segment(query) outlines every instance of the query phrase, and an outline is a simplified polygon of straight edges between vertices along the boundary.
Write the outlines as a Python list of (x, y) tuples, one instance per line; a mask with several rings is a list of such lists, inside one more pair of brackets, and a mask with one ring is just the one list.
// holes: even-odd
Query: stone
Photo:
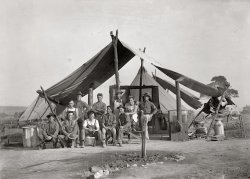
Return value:
[(97, 179), (101, 178), (103, 175), (103, 170), (101, 170), (99, 171), (94, 174), (94, 178)]
[(101, 170), (102, 170), (102, 168), (98, 166), (92, 166), (91, 168), (90, 166), (90, 171), (93, 173), (95, 173)]
[(93, 175), (93, 173), (89, 171), (84, 171), (83, 174), (84, 177), (88, 177), (92, 175)]
[(157, 164), (164, 164), (164, 162), (157, 162)]
[(132, 167), (137, 167), (137, 164), (133, 164)]
[(103, 176), (108, 176), (109, 174), (109, 170), (103, 170)]

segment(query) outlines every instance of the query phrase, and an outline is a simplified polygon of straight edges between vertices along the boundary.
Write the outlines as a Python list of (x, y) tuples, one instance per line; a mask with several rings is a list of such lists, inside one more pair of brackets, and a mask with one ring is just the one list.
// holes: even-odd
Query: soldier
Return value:
[(141, 118), (144, 121), (142, 121), (146, 126), (146, 139), (149, 140), (148, 127), (147, 125), (150, 120), (151, 122), (151, 120), (153, 116), (153, 115), (157, 113), (157, 109), (155, 105), (148, 99), (150, 99), (150, 95), (147, 93), (146, 92), (143, 96), (143, 102), (139, 105), (139, 109), (140, 109), (142, 115)]
[(77, 122), (78, 121), (74, 120), (74, 113), (73, 111), (69, 111), (67, 117), (67, 118), (62, 124), (62, 131), (63, 135), (59, 135), (59, 139), (62, 146), (63, 148), (64, 146), (74, 148), (77, 142), (78, 136), (78, 127)]
[(106, 113), (103, 117), (102, 128), (102, 137), (103, 147), (105, 147), (106, 137), (106, 133), (110, 132), (112, 134), (113, 140), (113, 145), (116, 146), (116, 117), (112, 112), (111, 106), (107, 106), (107, 115)]
[(95, 115), (97, 116), (95, 116), (99, 123), (100, 125), (102, 122), (102, 118), (103, 116), (106, 112), (106, 105), (103, 101), (102, 103), (103, 95), (102, 93), (98, 93), (97, 96), (98, 101), (92, 105), (94, 106), (92, 107), (95, 112)]
[(58, 141), (59, 125), (55, 120), (55, 116), (56, 117), (53, 113), (49, 113), (47, 116), (48, 120), (49, 120), (47, 124), (45, 124), (45, 125), (42, 129), (42, 135), (39, 135), (39, 137), (41, 140), (41, 144), (40, 144), (43, 148), (44, 150), (46, 147), (45, 143), (48, 142), (52, 142), (53, 144), (53, 148), (56, 148), (57, 146)]
[(82, 96), (83, 96), (81, 92), (78, 92), (77, 95), (77, 99), (75, 103), (75, 107), (78, 109), (78, 113), (79, 119), (78, 119), (79, 135), (79, 143), (81, 148), (85, 147), (84, 146), (84, 134), (83, 123), (84, 119), (88, 118), (87, 117), (86, 113), (90, 108), (90, 106), (85, 102), (81, 100)]
[(126, 133), (128, 134), (128, 138), (130, 142), (130, 134), (127, 133), (129, 132), (131, 132), (131, 124), (129, 116), (125, 114), (125, 108), (123, 106), (119, 106), (121, 107), (118, 107), (119, 111), (119, 117), (117, 121), (118, 125), (118, 143), (121, 148), (122, 146), (122, 142), (124, 133)]

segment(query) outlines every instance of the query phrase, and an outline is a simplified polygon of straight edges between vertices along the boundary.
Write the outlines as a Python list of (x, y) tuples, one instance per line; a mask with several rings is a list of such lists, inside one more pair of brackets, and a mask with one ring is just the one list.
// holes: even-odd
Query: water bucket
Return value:
[(24, 127), (23, 128), (23, 136), (22, 134), (23, 142), (23, 146), (26, 147), (30, 148), (35, 147), (37, 146), (39, 141), (38, 140), (38, 136), (37, 127), (35, 126), (26, 126)]
[(94, 145), (96, 141), (95, 137), (89, 137), (89, 136), (85, 138), (85, 145), (88, 146), (93, 146)]

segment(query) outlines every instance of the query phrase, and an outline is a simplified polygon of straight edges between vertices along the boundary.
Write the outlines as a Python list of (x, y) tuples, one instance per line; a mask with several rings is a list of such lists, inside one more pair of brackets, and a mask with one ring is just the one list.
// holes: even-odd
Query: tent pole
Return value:
[(118, 61), (118, 54), (117, 50), (118, 36), (118, 30), (116, 30), (116, 36), (114, 36), (112, 30), (110, 33), (112, 41), (112, 42), (114, 49), (114, 56), (115, 68), (115, 72), (116, 86), (118, 92), (120, 89), (120, 83), (119, 76)]
[(40, 87), (44, 96), (45, 101), (47, 102), (49, 107), (51, 111), (55, 116), (56, 117), (56, 121), (58, 122), (60, 129), (62, 129), (62, 124), (58, 117), (54, 111), (47, 96), (47, 95), (42, 87)]
[(89, 88), (88, 95), (88, 104), (90, 107), (91, 109), (93, 105), (93, 85), (91, 84)]
[[(141, 154), (142, 158), (145, 158), (146, 156), (146, 131), (147, 123), (146, 125), (145, 121), (141, 120), (142, 122), (142, 145)], [(142, 99), (142, 84), (143, 86), (142, 82), (143, 70), (143, 65), (144, 61), (141, 57), (140, 59), (141, 61), (140, 76), (140, 81), (139, 96), (139, 100), (141, 103)], [(144, 47), (143, 51), (145, 54), (146, 47)], [(141, 113), (141, 117), (140, 117), (142, 120), (143, 113)]]
[(179, 81), (176, 80), (175, 82), (176, 86), (176, 103), (177, 107), (176, 105), (177, 109), (177, 120), (182, 127), (182, 114), (181, 101), (181, 97), (180, 90)]
[[(141, 68), (140, 73), (140, 83), (139, 96), (139, 100), (141, 103), (142, 99), (142, 86), (143, 84), (142, 83), (143, 69), (144, 60), (141, 58), (140, 57), (141, 62), (141, 66), (140, 70)], [(143, 51), (145, 54), (146, 47), (144, 47)]]
[(27, 121), (28, 121), (30, 117), (36, 106), (40, 98), (40, 96), (38, 96), (38, 97), (33, 108), (32, 109), (27, 119)]

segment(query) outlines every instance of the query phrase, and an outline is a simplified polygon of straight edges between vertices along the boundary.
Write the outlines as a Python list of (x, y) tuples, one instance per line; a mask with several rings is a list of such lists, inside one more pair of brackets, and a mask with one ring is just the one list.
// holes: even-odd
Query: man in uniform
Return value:
[(82, 96), (83, 96), (81, 92), (78, 92), (77, 95), (77, 100), (75, 102), (75, 106), (78, 110), (78, 114), (79, 118), (78, 119), (79, 135), (79, 144), (82, 149), (84, 146), (84, 133), (83, 122), (85, 118), (86, 120), (86, 113), (90, 108), (90, 106), (85, 102), (81, 100)]
[(39, 135), (39, 137), (41, 140), (41, 144), (40, 144), (43, 149), (47, 148), (46, 147), (45, 143), (48, 142), (52, 142), (53, 144), (53, 148), (56, 148), (57, 146), (58, 141), (59, 125), (55, 120), (55, 115), (52, 113), (51, 113), (47, 115), (48, 121), (49, 119), (48, 123), (46, 123), (42, 129), (42, 135)]
[(106, 139), (106, 133), (108, 133), (108, 132), (112, 134), (113, 140), (113, 145), (116, 146), (116, 117), (112, 112), (111, 106), (107, 106), (107, 115), (106, 113), (103, 117), (102, 126), (102, 139), (103, 147), (105, 147)]
[(106, 105), (103, 101), (102, 103), (103, 95), (102, 93), (98, 93), (97, 96), (98, 101), (95, 103), (94, 103), (92, 108), (95, 112), (96, 116), (95, 116), (97, 119), (100, 125), (102, 122), (102, 118), (103, 116), (106, 112)]
[(150, 99), (150, 95), (147, 93), (146, 92), (143, 96), (143, 101), (139, 106), (139, 108), (141, 112), (141, 117), (142, 121), (140, 121), (144, 124), (142, 126), (146, 125), (146, 139), (149, 140), (148, 127), (148, 122), (152, 120), (153, 115), (157, 113), (157, 109), (155, 105), (148, 99)]
[(119, 111), (119, 116), (117, 121), (118, 125), (118, 143), (121, 148), (122, 146), (122, 142), (124, 133), (127, 133), (128, 134), (128, 138), (130, 141), (130, 134), (129, 136), (128, 132), (131, 132), (131, 122), (129, 116), (125, 114), (125, 108), (123, 106), (119, 106), (121, 107), (118, 107)]
[(63, 148), (64, 146), (74, 148), (77, 142), (78, 136), (78, 127), (77, 122), (74, 118), (74, 112), (70, 111), (67, 114), (67, 118), (62, 124), (62, 131), (63, 135), (59, 135), (59, 139), (62, 146)]

